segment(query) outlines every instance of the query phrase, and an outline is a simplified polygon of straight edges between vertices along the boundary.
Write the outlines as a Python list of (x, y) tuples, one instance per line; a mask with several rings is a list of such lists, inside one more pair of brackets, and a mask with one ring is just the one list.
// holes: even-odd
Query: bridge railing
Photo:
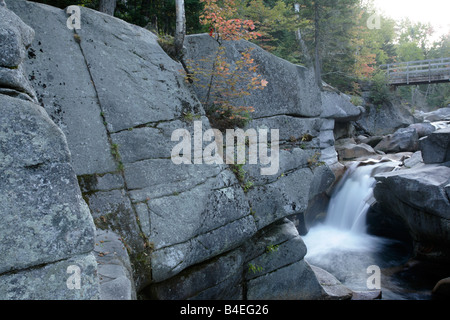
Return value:
[(426, 60), (414, 61), (391, 64), (382, 65), (381, 68), (386, 70), (387, 77), (390, 84), (400, 84), (421, 83), (430, 82), (428, 83), (450, 80), (450, 57), (448, 58), (443, 58)]

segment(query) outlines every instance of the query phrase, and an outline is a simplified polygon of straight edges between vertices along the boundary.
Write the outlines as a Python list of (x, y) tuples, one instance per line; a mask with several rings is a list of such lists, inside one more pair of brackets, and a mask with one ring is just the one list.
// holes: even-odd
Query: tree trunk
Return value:
[(116, 1), (118, 0), (100, 0), (99, 9), (99, 11), (107, 14), (113, 16), (116, 6)]
[(320, 19), (319, 12), (319, 8), (318, 1), (315, 1), (314, 6), (315, 16), (314, 20), (315, 26), (314, 43), (315, 49), (315, 74), (317, 85), (322, 89), (321, 67), (320, 56), (319, 48), (320, 44), (320, 26), (319, 17)]
[(182, 52), (183, 46), (186, 30), (185, 9), (184, 4), (184, 0), (175, 0), (176, 6), (176, 26), (174, 42), (175, 50), (177, 56), (180, 57), (182, 56)]
[(305, 59), (306, 64), (308, 67), (312, 67), (312, 60), (310, 55), (308, 51), (308, 48), (302, 37), (300, 28), (298, 28), (296, 33), (297, 39), (299, 42), (300, 47), (302, 51), (303, 55)]

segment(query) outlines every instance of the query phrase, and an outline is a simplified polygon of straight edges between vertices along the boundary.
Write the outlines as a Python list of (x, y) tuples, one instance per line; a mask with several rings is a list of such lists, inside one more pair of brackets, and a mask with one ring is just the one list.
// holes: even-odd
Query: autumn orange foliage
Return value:
[[(244, 126), (250, 119), (250, 113), (254, 112), (254, 107), (241, 105), (246, 96), (250, 96), (252, 91), (264, 89), (269, 83), (257, 73), (257, 66), (251, 56), (252, 47), (243, 51), (239, 59), (232, 62), (227, 62), (225, 45), (226, 41), (245, 40), (255, 39), (261, 35), (254, 31), (255, 26), (253, 21), (234, 18), (236, 11), (234, 0), (200, 0), (204, 5), (204, 11), (200, 18), (200, 22), (204, 25), (209, 26), (209, 35), (217, 41), (219, 46), (215, 55), (209, 58), (199, 59), (196, 64), (191, 61), (187, 63), (189, 71), (188, 79), (206, 90), (205, 96), (201, 98), (211, 121), (218, 128), (224, 128), (228, 126)], [(202, 79), (209, 79), (206, 84)]]
[(248, 20), (233, 18), (236, 14), (236, 5), (234, 0), (200, 0), (200, 2), (204, 4), (204, 10), (200, 17), (200, 22), (202, 25), (206, 25), (210, 27), (210, 35), (220, 42), (224, 40), (238, 40), (243, 39), (248, 40), (255, 39), (262, 36), (260, 33), (254, 31), (255, 25), (252, 20)]
[(374, 66), (376, 65), (376, 54), (368, 54), (364, 55), (360, 55), (356, 57), (355, 66), (355, 75), (360, 78), (365, 79), (366, 79), (370, 78), (373, 74), (375, 70)]

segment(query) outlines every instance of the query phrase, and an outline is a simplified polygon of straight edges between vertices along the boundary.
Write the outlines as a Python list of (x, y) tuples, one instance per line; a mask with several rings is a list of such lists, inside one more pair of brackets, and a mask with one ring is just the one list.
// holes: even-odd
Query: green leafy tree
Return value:
[(427, 59), (431, 45), (430, 37), (433, 33), (433, 30), (430, 24), (425, 24), (420, 22), (414, 23), (407, 19), (403, 19), (398, 25), (400, 31), (398, 37), (397, 54), (399, 62), (402, 62)]
[(429, 57), (433, 59), (450, 57), (450, 33), (449, 33), (445, 35), (440, 36), (442, 37), (437, 41), (435, 41), (429, 51)]

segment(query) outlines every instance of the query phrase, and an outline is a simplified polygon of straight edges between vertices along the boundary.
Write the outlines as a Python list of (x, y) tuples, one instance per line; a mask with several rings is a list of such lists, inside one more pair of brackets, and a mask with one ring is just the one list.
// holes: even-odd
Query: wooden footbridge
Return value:
[(433, 83), (450, 82), (450, 58), (440, 58), (436, 59), (404, 62), (392, 64), (382, 65), (381, 68), (385, 69), (389, 84), (393, 86), (411, 85)]

